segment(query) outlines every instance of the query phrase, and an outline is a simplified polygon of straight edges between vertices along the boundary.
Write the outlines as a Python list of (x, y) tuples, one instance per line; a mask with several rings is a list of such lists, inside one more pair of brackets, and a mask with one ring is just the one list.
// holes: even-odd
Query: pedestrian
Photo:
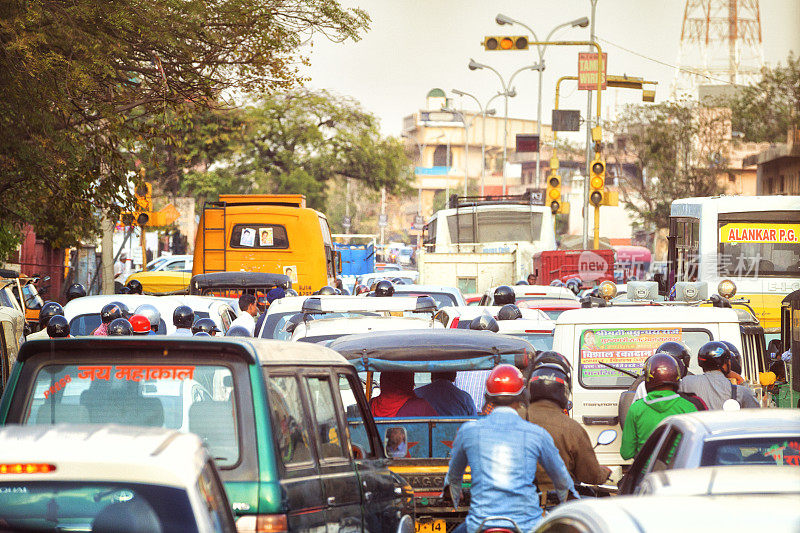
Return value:
[(232, 322), (230, 327), (241, 326), (245, 328), (252, 337), (255, 330), (255, 318), (258, 313), (258, 308), (254, 294), (244, 293), (239, 297), (238, 304), (240, 309), (240, 313), (236, 319)]
[(688, 376), (681, 381), (679, 390), (683, 392), (690, 392), (695, 394), (703, 400), (710, 410), (722, 409), (723, 403), (729, 399), (734, 399), (744, 408), (758, 408), (759, 404), (749, 387), (733, 384), (728, 377), (731, 370), (731, 352), (724, 343), (717, 341), (712, 341), (703, 345), (698, 352), (698, 364), (704, 370), (703, 374), (694, 376)]

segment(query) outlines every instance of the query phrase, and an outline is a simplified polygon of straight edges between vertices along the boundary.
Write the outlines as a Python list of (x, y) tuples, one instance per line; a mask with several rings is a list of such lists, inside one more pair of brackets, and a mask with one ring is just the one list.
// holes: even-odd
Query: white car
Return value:
[[(283, 298), (273, 301), (268, 308), (263, 320), (259, 317), (260, 327), (256, 329), (254, 336), (267, 339), (289, 340), (292, 335), (284, 330), (285, 325), (291, 317), (301, 312), (303, 304), (310, 296), (288, 296)], [(319, 298), (324, 300), (331, 299), (335, 299), (348, 298), (348, 296), (336, 295), (318, 295), (314, 298)], [(360, 314), (372, 314), (370, 313), (360, 313), (355, 311), (339, 315), (342, 316), (356, 316)]]
[(385, 270), (359, 276), (355, 285), (362, 284), (370, 287), (375, 282), (385, 279), (392, 280), (400, 278), (407, 284), (412, 284), (416, 283), (419, 277), (419, 272), (412, 270)]
[(636, 489), (635, 494), (642, 496), (676, 496), (742, 494), (794, 494), (800, 496), (800, 469), (792, 466), (779, 467), (748, 464), (704, 467), (687, 469), (664, 470), (647, 474)]
[(415, 330), (443, 328), (441, 324), (429, 318), (414, 317), (406, 316), (402, 317), (390, 316), (350, 316), (352, 317), (323, 318), (301, 322), (295, 327), (291, 335), (291, 341), (296, 341), (316, 343), (326, 343), (346, 335), (379, 331)]
[[(499, 333), (520, 337), (528, 341), (539, 351), (551, 350), (553, 342), (553, 331), (555, 327), (555, 322), (549, 318), (547, 314), (537, 309), (519, 308), (523, 318), (512, 320), (498, 320)], [(444, 307), (437, 312), (436, 319), (448, 328), (469, 329), (471, 321), (475, 318), (487, 314), (495, 318), (502, 306), (470, 306), (458, 306)]]
[(52, 426), (10, 426), (0, 429), (0, 520), (4, 530), (90, 531), (120, 531), (123, 523), (126, 531), (195, 531), (199, 533), (236, 531), (230, 506), (217, 470), (203, 443), (197, 436), (159, 428), (143, 428), (112, 425), (56, 425)]
[[(516, 300), (518, 302), (541, 299), (555, 299), (578, 300), (578, 298), (570, 289), (563, 287), (544, 285), (510, 285), (514, 291)], [(497, 287), (491, 287), (482, 297), (479, 305), (484, 306), (495, 305), (494, 300), (494, 292)]]

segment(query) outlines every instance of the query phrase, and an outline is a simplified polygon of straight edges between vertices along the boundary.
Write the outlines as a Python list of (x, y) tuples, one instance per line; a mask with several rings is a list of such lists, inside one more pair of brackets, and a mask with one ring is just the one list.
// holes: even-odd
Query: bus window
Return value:
[(285, 227), (281, 225), (269, 224), (235, 224), (231, 233), (230, 246), (234, 248), (282, 249), (289, 249), (289, 243)]
[(542, 212), (491, 210), (484, 210), (463, 212), (448, 217), (448, 221), (451, 243), (480, 243), (503, 242), (533, 242), (541, 240)]

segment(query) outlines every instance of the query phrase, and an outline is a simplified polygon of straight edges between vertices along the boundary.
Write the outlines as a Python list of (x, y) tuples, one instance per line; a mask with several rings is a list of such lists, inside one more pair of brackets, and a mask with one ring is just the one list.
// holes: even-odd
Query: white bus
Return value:
[(718, 197), (678, 199), (671, 204), (669, 243), (669, 287), (677, 281), (708, 281), (710, 294), (714, 292), (722, 279), (732, 279), (737, 287), (736, 297), (748, 299), (766, 333), (780, 332), (780, 314), (781, 300), (789, 293), (800, 288), (800, 196), (723, 196)]

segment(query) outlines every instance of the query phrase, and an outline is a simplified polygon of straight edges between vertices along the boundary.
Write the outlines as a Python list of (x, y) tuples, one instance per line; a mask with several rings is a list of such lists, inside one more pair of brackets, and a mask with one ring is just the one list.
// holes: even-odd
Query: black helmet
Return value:
[(77, 283), (73, 283), (75, 284), (70, 285), (66, 292), (66, 296), (67, 302), (80, 297), (86, 296), (86, 291), (83, 285)]
[(471, 330), (486, 330), (494, 332), (499, 332), (499, 327), (496, 320), (488, 314), (483, 314), (480, 316), (476, 317), (471, 321), (469, 326)]
[(566, 283), (566, 287), (572, 291), (576, 295), (580, 293), (581, 289), (581, 281), (576, 278), (570, 278)]
[(698, 365), (705, 371), (716, 370), (720, 370), (725, 363), (730, 361), (731, 357), (730, 351), (726, 345), (718, 341), (710, 341), (703, 345), (698, 351)]
[(246, 328), (242, 326), (237, 325), (232, 327), (226, 332), (226, 336), (237, 337), (250, 337), (252, 336)]
[(533, 371), (544, 366), (554, 366), (562, 371), (571, 384), (571, 365), (568, 359), (558, 352), (550, 350), (551, 351), (543, 351), (534, 356), (532, 363)]
[(730, 369), (734, 372), (738, 374), (742, 374), (742, 358), (740, 353), (737, 347), (733, 344), (728, 341), (721, 341), (729, 350), (731, 355), (731, 359), (730, 361), (731, 365)]
[(557, 366), (548, 364), (540, 367), (534, 370), (529, 381), (530, 401), (545, 399), (553, 401), (563, 409), (567, 409), (569, 398), (569, 389), (570, 385), (566, 375)]
[(108, 324), (117, 319), (123, 317), (123, 312), (121, 306), (116, 302), (111, 302), (103, 307), (100, 314), (102, 323), (104, 324)]
[(133, 334), (133, 330), (132, 326), (129, 321), (125, 318), (117, 318), (111, 322), (108, 326), (108, 336), (127, 336)]
[(518, 280), (520, 281), (516, 282), (516, 285), (529, 285), (529, 283), (525, 280)]
[(368, 293), (370, 289), (366, 285), (362, 284), (358, 284), (355, 288), (354, 290), (354, 294), (359, 295), (364, 293)]
[(45, 302), (40, 310), (38, 322), (39, 322), (40, 329), (45, 329), (49, 321), (54, 316), (59, 315), (64, 316), (64, 311), (61, 305), (58, 302), (50, 301)]
[(127, 318), (133, 315), (130, 313), (129, 309), (126, 304), (123, 303), (118, 301), (114, 301), (110, 303), (116, 304), (120, 309), (122, 314), (122, 318)]
[(666, 353), (681, 361), (686, 369), (689, 366), (691, 357), (689, 352), (685, 345), (679, 342), (673, 341), (667, 341), (658, 347), (655, 353)]
[(496, 288), (493, 295), (494, 297), (493, 301), (494, 305), (515, 304), (515, 294), (514, 290), (510, 287), (506, 285), (501, 285)]
[(336, 290), (334, 287), (328, 286), (327, 285), (318, 290), (316, 294), (323, 295), (334, 295), (336, 294)]
[(130, 291), (131, 294), (143, 294), (143, 287), (140, 281), (136, 279), (132, 279), (127, 282), (126, 285)]
[(197, 334), (199, 332), (205, 332), (211, 336), (213, 333), (222, 331), (217, 327), (214, 321), (210, 318), (201, 318), (194, 322), (191, 328), (193, 334)]
[(47, 333), (50, 338), (59, 338), (68, 337), (70, 334), (70, 329), (69, 324), (65, 317), (61, 315), (54, 315), (49, 321), (47, 325)]
[(506, 304), (499, 309), (497, 313), (497, 320), (514, 320), (522, 318), (522, 314), (519, 308), (514, 304)]
[(677, 360), (672, 356), (666, 353), (656, 353), (647, 359), (644, 366), (645, 384), (645, 388), (649, 392), (665, 385), (667, 385), (676, 390), (681, 376), (681, 370)]
[(173, 313), (173, 323), (176, 328), (191, 328), (194, 322), (194, 313), (192, 309), (184, 304), (176, 308)]
[(208, 333), (204, 331), (198, 331), (194, 333), (193, 336), (200, 337), (210, 337), (212, 336)]
[(374, 291), (374, 295), (377, 297), (391, 297), (395, 292), (394, 286), (391, 281), (387, 280), (380, 280), (376, 285)]

